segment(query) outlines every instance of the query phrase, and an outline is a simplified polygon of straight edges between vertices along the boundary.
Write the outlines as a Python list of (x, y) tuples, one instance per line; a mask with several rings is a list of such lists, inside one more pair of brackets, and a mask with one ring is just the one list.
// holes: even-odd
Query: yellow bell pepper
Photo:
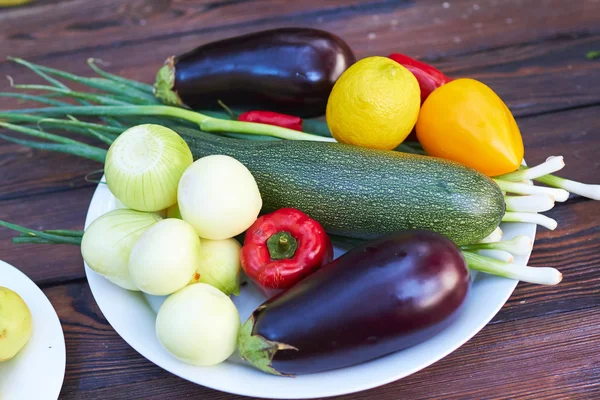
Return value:
[(416, 126), (418, 140), (429, 155), (456, 161), (473, 168), (489, 176), (496, 176), (517, 170), (523, 160), (524, 148), (520, 131), (512, 114), (505, 104), (493, 90), (484, 84), (474, 79), (457, 79), (434, 90), (422, 105)]

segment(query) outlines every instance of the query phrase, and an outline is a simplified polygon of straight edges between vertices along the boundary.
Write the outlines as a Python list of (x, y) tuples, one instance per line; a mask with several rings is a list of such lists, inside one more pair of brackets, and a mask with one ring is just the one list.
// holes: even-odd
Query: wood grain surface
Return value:
[[(93, 56), (105, 60), (107, 70), (150, 83), (164, 59), (206, 42), (262, 29), (284, 26), (309, 26), (329, 30), (343, 37), (360, 57), (402, 52), (430, 62), (454, 77), (468, 76), (484, 81), (502, 96), (519, 121), (529, 163), (537, 163), (552, 155), (564, 155), (567, 165), (561, 176), (600, 184), (600, 61), (586, 60), (586, 52), (600, 49), (600, 0), (476, 0), (472, 1), (350, 0), (269, 1), (265, 0), (38, 0), (24, 7), (0, 9), (0, 76), (9, 75), (18, 83), (40, 83), (37, 76), (5, 59), (8, 54), (83, 75), (89, 74), (86, 59)], [(600, 399), (600, 202), (574, 197), (546, 214), (560, 222), (555, 232), (539, 227), (530, 266), (554, 266), (562, 271), (565, 280), (556, 288), (521, 284), (492, 322), (460, 349), (433, 365), (405, 379), (369, 391), (338, 397), (345, 400), (374, 399)], [(0, 258), (19, 267), (44, 289), (62, 321), (67, 345), (67, 373), (60, 399), (239, 399), (243, 398), (197, 386), (167, 373), (141, 357), (114, 332), (98, 308), (86, 282), (80, 252), (76, 246), (11, 245), (12, 232), (0, 228)], [(98, 163), (65, 155), (39, 151), (0, 141), (0, 218), (38, 229), (82, 229), (94, 185), (85, 181), (86, 174), (101, 167)], [(0, 97), (0, 110), (26, 106)], [(0, 80), (0, 91), (10, 90), (8, 81)]]

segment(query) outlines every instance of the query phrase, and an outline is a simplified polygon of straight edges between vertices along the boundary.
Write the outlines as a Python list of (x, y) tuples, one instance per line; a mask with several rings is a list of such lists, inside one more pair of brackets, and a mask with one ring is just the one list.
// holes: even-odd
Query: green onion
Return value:
[(548, 195), (544, 194), (535, 194), (537, 195), (517, 196), (504, 196), (507, 211), (536, 212), (548, 211), (554, 207), (554, 199)]
[(19, 139), (0, 134), (0, 138), (18, 144), (37, 149), (61, 152), (75, 155), (103, 163), (106, 157), (107, 151), (103, 149), (57, 135), (47, 133), (37, 130), (17, 125), (0, 122), (0, 127), (8, 128), (14, 131), (54, 142), (54, 143), (43, 142)]
[(532, 223), (546, 227), (547, 229), (554, 230), (557, 226), (557, 222), (554, 220), (541, 214), (536, 213), (520, 212), (506, 212), (502, 219), (503, 222), (521, 222)]
[(575, 194), (595, 200), (600, 200), (600, 185), (586, 184), (574, 181), (549, 174), (541, 177), (535, 178), (535, 180), (550, 186), (563, 189)]
[(291, 140), (305, 140), (335, 142), (334, 139), (306, 133), (271, 125), (213, 118), (206, 115), (177, 107), (156, 105), (158, 106), (89, 106), (51, 107), (35, 109), (19, 110), (23, 113), (58, 115), (62, 114), (117, 117), (122, 116), (137, 116), (146, 115), (176, 118), (196, 123), (203, 132), (224, 132), (243, 133), (251, 135), (266, 135)]
[[(9, 93), (1, 92), (0, 97), (8, 97), (17, 98), (22, 100), (38, 102), (39, 103), (52, 105), (57, 106), (70, 106), (71, 104), (66, 102), (42, 96), (39, 96), (21, 93)], [(19, 110), (15, 110), (12, 112), (16, 112)]]
[(463, 251), (463, 255), (469, 267), (475, 270), (507, 278), (531, 283), (547, 285), (555, 285), (561, 282), (562, 278), (562, 274), (556, 269), (547, 267), (531, 267), (523, 265), (517, 265), (493, 259), (493, 258), (483, 256), (467, 251)]
[(476, 250), (501, 250), (516, 255), (527, 255), (532, 251), (533, 244), (530, 238), (523, 235), (519, 235), (510, 240), (494, 242), (492, 243), (481, 243), (462, 246), (461, 249), (469, 251)]
[(135, 89), (128, 85), (103, 78), (90, 78), (78, 76), (64, 71), (35, 64), (26, 61), (18, 58), (7, 57), (11, 60), (27, 67), (38, 74), (47, 73), (82, 84), (89, 87), (101, 90), (128, 98), (132, 103), (139, 104), (161, 104), (153, 95)]
[(563, 202), (567, 200), (570, 194), (566, 190), (536, 186), (520, 183), (504, 181), (499, 179), (494, 179), (502, 191), (517, 194), (531, 195), (542, 194), (548, 195), (554, 199), (554, 201)]
[(18, 243), (69, 244), (80, 245), (83, 234), (79, 231), (56, 230), (52, 231), (39, 231), (27, 228), (4, 221), (0, 220), (0, 226), (1, 226), (14, 230), (23, 234), (17, 238), (13, 238), (13, 242)]
[(91, 101), (96, 102), (100, 104), (111, 105), (130, 105), (130, 103), (123, 101), (119, 100), (114, 97), (100, 95), (82, 92), (75, 91), (68, 89), (57, 88), (52, 86), (42, 85), (14, 85), (13, 87), (17, 89), (34, 90), (44, 90), (61, 94), (67, 96)]
[(517, 181), (533, 179), (561, 170), (565, 165), (562, 155), (555, 157), (549, 157), (545, 162), (534, 167), (524, 169), (520, 169), (514, 172), (496, 177), (496, 179), (507, 181)]
[(124, 78), (120, 76), (109, 73), (105, 71), (98, 67), (95, 63), (102, 60), (91, 58), (87, 60), (88, 65), (99, 75), (107, 79), (127, 85), (142, 92), (153, 94), (153, 86), (148, 84)]

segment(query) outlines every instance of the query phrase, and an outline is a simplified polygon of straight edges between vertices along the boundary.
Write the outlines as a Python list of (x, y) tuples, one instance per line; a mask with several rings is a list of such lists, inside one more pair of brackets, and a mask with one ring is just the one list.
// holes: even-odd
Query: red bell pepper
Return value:
[(252, 122), (265, 124), (277, 126), (295, 130), (302, 131), (302, 119), (296, 116), (285, 114), (269, 111), (261, 111), (255, 110), (242, 113), (238, 118), (239, 121)]
[(247, 276), (252, 280), (267, 297), (289, 288), (333, 259), (333, 248), (330, 240), (322, 226), (303, 212), (292, 208), (284, 208), (260, 217), (255, 222), (247, 231), (241, 253), (241, 259), (242, 267)]
[(388, 56), (389, 58), (399, 63), (408, 69), (416, 77), (420, 87), (421, 93), (421, 103), (423, 103), (428, 96), (437, 88), (453, 80), (436, 68), (427, 64), (402, 54), (395, 53)]

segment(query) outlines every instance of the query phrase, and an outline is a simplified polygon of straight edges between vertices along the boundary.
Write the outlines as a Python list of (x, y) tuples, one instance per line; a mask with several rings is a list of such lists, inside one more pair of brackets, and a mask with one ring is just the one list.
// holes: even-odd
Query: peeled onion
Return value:
[(241, 251), (241, 245), (237, 240), (233, 239), (215, 240), (201, 239), (200, 262), (196, 272), (200, 275), (199, 282), (206, 283), (220, 290), (228, 296), (232, 295), (239, 295), (240, 291), (241, 269), (241, 261), (240, 257)]
[(177, 202), (177, 189), (179, 180), (184, 172), (193, 162), (192, 154), (187, 144), (177, 133), (170, 129), (159, 125), (145, 124), (132, 127), (121, 134), (110, 147), (107, 154), (105, 166), (106, 182), (111, 192), (127, 207), (137, 210), (154, 212), (168, 208)]
[(81, 246), (82, 256), (90, 268), (119, 286), (129, 290), (138, 290), (136, 286), (132, 281), (129, 271), (129, 260), (132, 249), (137, 241), (143, 233), (159, 221), (161, 217), (153, 213), (146, 213), (129, 209), (117, 209), (104, 214), (92, 222), (83, 235)]
[(169, 297), (160, 308), (156, 321), (156, 332), (159, 340), (165, 349), (177, 358), (186, 363), (201, 366), (210, 366), (225, 361), (236, 349), (238, 333), (241, 325), (238, 311), (230, 298), (217, 289), (207, 284), (197, 282), (182, 289)]
[(193, 226), (200, 237), (215, 240), (231, 238), (245, 231), (256, 219), (262, 206), (262, 201), (258, 187), (254, 178), (250, 172), (243, 164), (231, 157), (223, 155), (212, 155), (198, 159), (185, 171), (179, 183), (178, 194), (178, 203), (182, 218)]
[(133, 282), (138, 289), (148, 294), (155, 295), (168, 295), (182, 288), (192, 281), (197, 281), (196, 269), (200, 260), (200, 241), (193, 227), (184, 221), (177, 219), (165, 219), (146, 231), (138, 240), (134, 246), (129, 261), (129, 271)]

